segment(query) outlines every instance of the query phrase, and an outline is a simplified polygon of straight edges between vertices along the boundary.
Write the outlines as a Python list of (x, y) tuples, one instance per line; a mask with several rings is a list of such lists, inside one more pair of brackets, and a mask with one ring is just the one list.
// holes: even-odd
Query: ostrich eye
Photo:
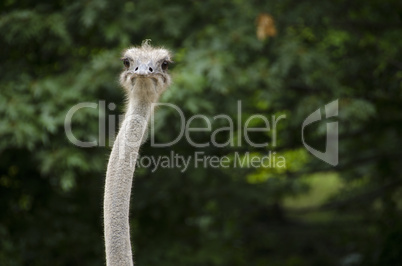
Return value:
[(169, 64), (168, 61), (163, 61), (162, 66), (161, 64), (162, 70), (166, 70), (167, 69)]
[(129, 68), (130, 66), (130, 62), (127, 58), (123, 58), (125, 59), (122, 59), (123, 63), (126, 68)]

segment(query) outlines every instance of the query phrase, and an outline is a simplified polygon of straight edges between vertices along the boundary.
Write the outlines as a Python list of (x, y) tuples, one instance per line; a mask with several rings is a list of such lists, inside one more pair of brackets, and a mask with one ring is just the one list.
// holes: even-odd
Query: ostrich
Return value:
[(168, 65), (171, 61), (171, 56), (168, 50), (161, 48), (154, 48), (146, 41), (139, 47), (135, 47), (126, 50), (122, 59), (125, 68), (120, 77), (120, 83), (125, 90), (127, 97), (127, 106), (124, 118), (112, 149), (107, 167), (104, 200), (104, 226), (106, 257), (107, 266), (126, 266), (133, 265), (129, 226), (129, 205), (133, 175), (140, 145), (143, 141), (149, 119), (152, 113), (152, 103), (157, 102), (160, 96), (170, 84), (171, 79), (167, 72)]

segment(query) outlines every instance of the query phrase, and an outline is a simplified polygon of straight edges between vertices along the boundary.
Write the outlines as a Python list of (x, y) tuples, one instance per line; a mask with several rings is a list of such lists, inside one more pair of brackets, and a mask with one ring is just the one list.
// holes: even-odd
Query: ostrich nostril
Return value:
[(150, 66), (149, 71), (152, 72), (153, 72), (153, 70)]
[(138, 69), (138, 67), (136, 67), (135, 70), (136, 72)]

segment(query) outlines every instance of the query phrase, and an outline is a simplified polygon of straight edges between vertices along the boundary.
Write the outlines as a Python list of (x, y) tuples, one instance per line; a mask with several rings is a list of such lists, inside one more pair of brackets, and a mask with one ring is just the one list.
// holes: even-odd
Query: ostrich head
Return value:
[(125, 51), (122, 60), (125, 68), (120, 77), (120, 82), (124, 89), (126, 90), (128, 97), (133, 97), (141, 101), (154, 102), (158, 99), (161, 94), (170, 84), (171, 80), (169, 75), (167, 72), (169, 63), (171, 63), (171, 55), (169, 51), (163, 48), (155, 48), (150, 46), (146, 40), (142, 45), (143, 46), (130, 48)]

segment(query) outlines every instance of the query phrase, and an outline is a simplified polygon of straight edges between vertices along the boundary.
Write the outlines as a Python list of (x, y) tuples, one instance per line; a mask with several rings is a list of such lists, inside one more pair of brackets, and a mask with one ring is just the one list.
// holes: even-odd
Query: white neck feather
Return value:
[(129, 210), (130, 198), (133, 176), (140, 146), (146, 130), (148, 121), (151, 113), (151, 103), (147, 102), (130, 99), (125, 117), (113, 146), (107, 168), (105, 189), (104, 202), (104, 223), (106, 254), (107, 266), (129, 266), (133, 265), (129, 225)]

